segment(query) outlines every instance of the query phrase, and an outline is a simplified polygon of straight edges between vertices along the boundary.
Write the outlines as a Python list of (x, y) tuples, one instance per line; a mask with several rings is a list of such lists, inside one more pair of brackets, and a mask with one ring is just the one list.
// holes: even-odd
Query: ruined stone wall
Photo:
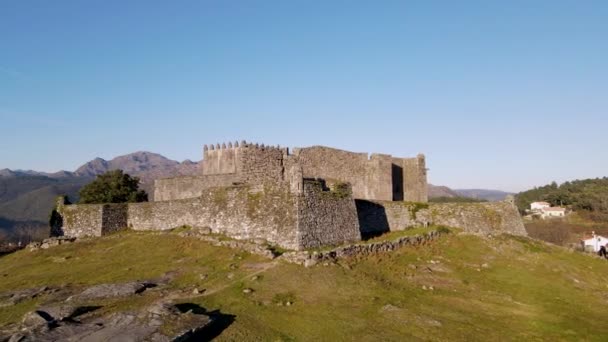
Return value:
[(208, 227), (215, 233), (221, 233), (236, 239), (263, 239), (288, 249), (298, 249), (296, 234), (296, 197), (290, 193), (287, 187), (242, 186), (207, 189), (197, 198), (170, 201), (129, 204), (128, 221), (129, 226), (136, 230), (167, 230), (183, 225), (188, 225), (198, 227)]
[(62, 225), (61, 230), (63, 235), (73, 237), (100, 236), (127, 228), (127, 204), (79, 204), (77, 205), (66, 205), (58, 207), (58, 211), (62, 218)]
[(101, 236), (102, 232), (103, 212), (103, 204), (80, 204), (78, 205), (67, 205), (57, 209), (58, 210), (63, 220), (63, 228), (62, 226), (63, 235), (74, 237), (97, 236)]
[(215, 175), (198, 176), (186, 177), (181, 177), (161, 179), (154, 180), (154, 201), (163, 201), (181, 199), (192, 198), (200, 196), (204, 190), (215, 187), (231, 186), (242, 181), (240, 176), (236, 174), (219, 174)]
[(335, 179), (351, 183), (354, 197), (361, 198), (383, 200), (392, 200), (392, 185), (390, 159), (381, 157), (383, 155), (373, 155), (369, 160), (367, 153), (356, 153), (320, 146), (308, 147), (310, 148), (294, 149), (294, 156), (298, 161), (302, 168), (304, 177), (311, 178)]
[(360, 241), (361, 237), (355, 204), (352, 197), (352, 189), (348, 183), (335, 183), (324, 189), (325, 185), (322, 181), (305, 181), (303, 192), (298, 201), (298, 238), (300, 246), (307, 249)]
[(433, 224), (462, 228), (468, 232), (483, 234), (493, 234), (506, 233), (516, 235), (527, 235), (522, 219), (516, 207), (511, 203), (503, 201), (504, 202), (472, 203), (436, 203), (430, 204), (429, 209), (422, 213), (428, 216)]
[(403, 169), (403, 179), (404, 199), (405, 201), (424, 202), (428, 202), (428, 191), (427, 176), (425, 156), (420, 154), (415, 158), (399, 158), (400, 164)]
[(511, 203), (505, 202), (473, 203), (432, 203), (426, 204), (414, 202), (357, 201), (358, 216), (363, 234), (372, 234), (401, 230), (416, 226), (422, 226), (432, 224), (460, 228), (468, 232), (482, 234), (494, 234), (507, 233), (517, 235), (527, 235), (521, 218), (516, 208)]
[(237, 173), (242, 177), (244, 182), (248, 184), (278, 184), (285, 181), (284, 172), (285, 172), (284, 163), (284, 159), (287, 158), (288, 152), (286, 148), (282, 148), (260, 145), (253, 145), (249, 144), (240, 148), (239, 159), (237, 165)]
[(103, 205), (102, 220), (102, 235), (104, 235), (119, 231), (127, 228), (128, 224), (127, 220), (128, 208), (128, 204), (107, 204)]

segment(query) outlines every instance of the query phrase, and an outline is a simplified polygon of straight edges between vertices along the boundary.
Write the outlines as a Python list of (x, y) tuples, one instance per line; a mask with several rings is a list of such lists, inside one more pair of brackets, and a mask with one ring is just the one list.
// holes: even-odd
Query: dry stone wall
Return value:
[(510, 202), (503, 201), (504, 202), (474, 203), (438, 203), (430, 204), (429, 209), (421, 212), (434, 224), (461, 228), (468, 232), (483, 234), (496, 234), (505, 233), (517, 235), (527, 236), (523, 221), (516, 207)]
[(299, 197), (298, 208), (298, 235), (299, 245), (307, 249), (359, 241), (361, 237), (355, 204), (352, 197), (350, 184), (335, 184), (335, 189), (324, 189), (323, 181), (304, 181), (304, 195)]
[(279, 184), (285, 181), (284, 172), (285, 174), (284, 160), (289, 152), (285, 149), (261, 145), (248, 146), (242, 147), (239, 156), (239, 161), (237, 164), (237, 173), (241, 175), (244, 181), (248, 184)]
[(57, 209), (62, 217), (63, 222), (62, 233), (67, 236), (75, 237), (98, 236), (102, 236), (103, 209), (103, 205), (99, 204), (82, 204), (78, 205), (66, 205)]
[(521, 218), (514, 204), (507, 202), (471, 203), (431, 203), (427, 204), (415, 202), (358, 201), (357, 202), (358, 216), (363, 234), (375, 235), (382, 232), (403, 230), (415, 226), (424, 226), (432, 224), (460, 228), (468, 232), (480, 234), (498, 234), (505, 233), (517, 235), (527, 235)]
[(207, 189), (197, 198), (170, 201), (129, 204), (128, 215), (128, 225), (134, 230), (167, 230), (183, 225), (199, 227), (208, 227), (215, 233), (221, 233), (237, 239), (263, 239), (288, 249), (297, 249), (298, 245), (296, 237), (296, 198), (285, 188), (279, 188), (244, 186), (227, 187)]
[(63, 235), (74, 237), (100, 236), (121, 230), (127, 227), (127, 204), (79, 204), (77, 205), (65, 205), (58, 207), (58, 211), (62, 218), (62, 226), (60, 229)]
[(217, 174), (219, 175), (214, 175), (187, 177), (180, 177), (155, 180), (154, 201), (164, 201), (180, 199), (193, 198), (200, 196), (205, 189), (216, 187), (230, 186), (241, 182), (241, 178), (236, 174)]
[(379, 157), (368, 159), (367, 153), (356, 153), (320, 146), (315, 146), (310, 148), (294, 149), (294, 154), (302, 168), (304, 177), (313, 178), (334, 179), (351, 183), (353, 190), (353, 196), (356, 198), (365, 198), (383, 200), (392, 200), (392, 187), (390, 161)]

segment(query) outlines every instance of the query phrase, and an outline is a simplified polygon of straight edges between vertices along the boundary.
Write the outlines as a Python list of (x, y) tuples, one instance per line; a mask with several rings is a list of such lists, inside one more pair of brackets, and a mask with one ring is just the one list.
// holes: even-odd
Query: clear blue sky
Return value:
[(549, 182), (608, 175), (608, 1), (140, 1), (51, 1), (1, 0), (0, 9), (0, 169), (71, 170), (96, 156), (107, 158), (140, 150), (155, 151), (175, 160), (200, 160), (203, 144), (239, 139), (288, 146), (327, 145), (350, 150), (389, 153), (399, 156), (427, 155), (430, 182), (458, 188), (479, 187), (517, 191)]

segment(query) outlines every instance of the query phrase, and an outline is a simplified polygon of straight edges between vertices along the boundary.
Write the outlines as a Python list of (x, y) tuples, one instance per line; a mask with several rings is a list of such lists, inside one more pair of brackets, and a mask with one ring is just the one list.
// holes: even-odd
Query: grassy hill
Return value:
[[(333, 341), (352, 340), (368, 341), (387, 340), (458, 340), (477, 341), (500, 340), (605, 340), (608, 329), (605, 319), (608, 296), (608, 261), (525, 238), (504, 236), (489, 239), (455, 233), (449, 234), (427, 246), (404, 248), (393, 253), (306, 268), (221, 247), (214, 247), (202, 241), (180, 237), (173, 233), (161, 234), (128, 232), (32, 252), (25, 250), (0, 258), (0, 292), (43, 286), (77, 289), (94, 284), (155, 278), (168, 273), (176, 275), (165, 289), (147, 291), (133, 298), (107, 300), (97, 314), (143, 307), (174, 291), (187, 295), (178, 300), (234, 316), (234, 322), (221, 332), (217, 341), (246, 340), (300, 341), (305, 340)], [(23, 314), (43, 304), (51, 298), (42, 296), (0, 310), (0, 327), (18, 321)], [(205, 289), (202, 295), (191, 294), (194, 288)], [(244, 288), (252, 288), (252, 293), (243, 293)]]

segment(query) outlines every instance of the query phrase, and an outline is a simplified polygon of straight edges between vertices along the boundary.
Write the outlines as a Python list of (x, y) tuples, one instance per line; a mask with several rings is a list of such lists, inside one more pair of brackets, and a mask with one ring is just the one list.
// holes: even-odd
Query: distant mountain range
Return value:
[(490, 201), (491, 202), (504, 200), (508, 195), (515, 195), (511, 193), (498, 190), (476, 189), (452, 189), (448, 187), (444, 186), (437, 186), (430, 184), (428, 186), (428, 192), (429, 198), (446, 197), (450, 198), (457, 197), (464, 197), (477, 199)]
[(498, 190), (474, 189), (457, 189), (453, 190), (462, 197), (466, 197), (478, 199), (483, 199), (491, 202), (500, 201), (504, 200), (508, 195), (515, 195), (514, 193), (506, 192)]
[[(74, 171), (61, 171), (53, 173), (48, 173), (29, 170), (16, 170), (4, 169), (0, 170), (0, 241), (3, 234), (13, 234), (21, 228), (46, 230), (48, 217), (57, 196), (65, 194), (73, 201), (77, 201), (80, 188), (91, 181), (97, 176), (111, 170), (120, 169), (129, 174), (140, 178), (142, 187), (153, 200), (153, 184), (155, 179), (170, 177), (193, 175), (199, 173), (199, 163), (188, 160), (180, 162), (169, 159), (159, 154), (142, 151), (120, 156), (110, 160), (96, 158), (84, 164)], [(429, 184), (429, 197), (457, 197), (461, 196), (484, 199), (491, 201), (502, 200), (508, 193), (502, 191), (477, 189), (453, 190), (445, 186), (437, 186)]]
[(141, 181), (140, 187), (147, 191), (152, 200), (154, 179), (161, 178), (196, 174), (198, 170), (198, 163), (187, 160), (181, 163), (151, 152), (137, 152), (117, 157), (108, 161), (101, 158), (97, 158), (82, 165), (75, 172), (61, 171), (54, 173), (48, 173), (29, 170), (16, 170), (4, 169), (0, 170), (0, 241), (3, 235), (14, 235), (19, 229), (38, 230), (46, 229), (48, 217), (57, 196), (65, 194), (73, 201), (77, 201), (80, 188), (94, 179), (97, 175), (102, 174), (110, 170), (121, 169), (130, 175), (139, 177)]

